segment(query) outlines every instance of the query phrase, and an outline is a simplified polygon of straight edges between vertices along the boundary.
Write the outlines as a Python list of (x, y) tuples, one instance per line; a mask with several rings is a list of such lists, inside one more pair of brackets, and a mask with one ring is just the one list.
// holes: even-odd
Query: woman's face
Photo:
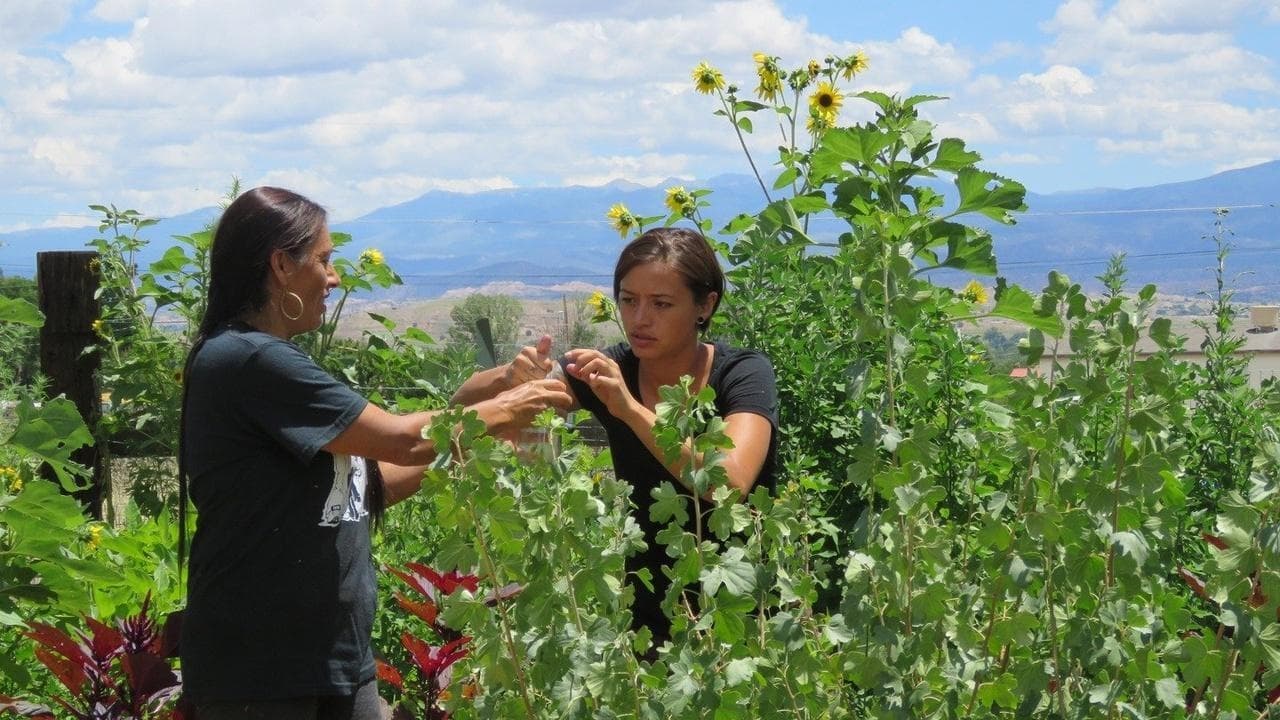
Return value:
[[(298, 334), (314, 330), (322, 324), (325, 310), (325, 300), (331, 290), (339, 285), (339, 277), (332, 264), (334, 248), (327, 226), (321, 234), (307, 249), (303, 258), (289, 278), (288, 286), (284, 289), (295, 293), (302, 299), (303, 313), (297, 320), (290, 320), (292, 334)], [(285, 296), (282, 300), (283, 310), (292, 314), (298, 311), (292, 298)]]
[(701, 304), (696, 302), (692, 291), (678, 272), (667, 263), (652, 262), (633, 267), (619, 282), (618, 306), (627, 339), (637, 357), (655, 359), (681, 352), (698, 342), (697, 319), (708, 314), (715, 298), (709, 297)]

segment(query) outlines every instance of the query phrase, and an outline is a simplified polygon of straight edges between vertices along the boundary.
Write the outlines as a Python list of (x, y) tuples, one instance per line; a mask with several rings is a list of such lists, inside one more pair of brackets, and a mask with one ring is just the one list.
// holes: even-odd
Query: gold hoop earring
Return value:
[[(291, 321), (296, 321), (301, 318), (305, 311), (305, 305), (299, 295), (291, 291), (286, 291), (282, 296), (279, 305), (280, 311), (285, 318)], [(292, 297), (299, 304), (299, 309), (295, 315), (291, 315), (284, 309), (284, 297)]]

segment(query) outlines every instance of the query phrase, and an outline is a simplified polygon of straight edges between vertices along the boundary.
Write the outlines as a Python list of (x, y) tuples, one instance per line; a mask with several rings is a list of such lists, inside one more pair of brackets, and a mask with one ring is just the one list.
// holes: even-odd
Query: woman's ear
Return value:
[(281, 287), (287, 287), (289, 278), (295, 270), (295, 264), (293, 260), (287, 253), (279, 249), (272, 251), (269, 257), (269, 275), (274, 278)]
[(702, 317), (709, 319), (716, 305), (718, 298), (718, 293), (713, 291), (708, 293), (704, 300), (700, 305), (699, 314)]

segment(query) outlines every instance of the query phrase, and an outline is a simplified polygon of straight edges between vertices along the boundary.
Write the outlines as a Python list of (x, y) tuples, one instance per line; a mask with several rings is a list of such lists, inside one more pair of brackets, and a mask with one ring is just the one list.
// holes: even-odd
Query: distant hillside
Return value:
[[(527, 297), (550, 297), (579, 288), (607, 286), (621, 240), (605, 219), (607, 208), (619, 201), (641, 216), (665, 216), (664, 188), (671, 184), (711, 188), (709, 216), (719, 225), (739, 212), (753, 212), (764, 206), (761, 190), (751, 176), (726, 175), (695, 182), (668, 181), (649, 188), (621, 181), (600, 187), (521, 188), (467, 194), (435, 191), (333, 227), (352, 234), (351, 256), (364, 247), (379, 247), (406, 282), (404, 287), (383, 296), (395, 299), (430, 298), (479, 289), (507, 291)], [(1055, 268), (1091, 286), (1113, 252), (1127, 252), (1132, 284), (1155, 282), (1168, 293), (1193, 295), (1211, 283), (1213, 207), (1235, 207), (1225, 219), (1236, 248), (1230, 259), (1231, 273), (1274, 267), (1280, 256), (1280, 160), (1192, 181), (1125, 190), (1100, 189), (1043, 195), (1028, 193), (1028, 209), (1013, 227), (984, 224), (993, 234), (1002, 275), (1033, 290), (1042, 287), (1046, 273)], [(93, 229), (39, 230), (0, 234), (0, 268), (7, 274), (32, 275), (36, 250), (79, 249), (98, 233)], [(200, 230), (216, 213), (208, 209), (165, 220), (142, 232), (153, 244), (141, 259), (151, 262), (168, 246), (170, 236)], [(1239, 277), (1240, 301), (1280, 298), (1280, 285), (1269, 272)], [(843, 223), (830, 218), (814, 220), (810, 230), (817, 238), (832, 239), (844, 229)], [(938, 187), (956, 203), (947, 183)]]

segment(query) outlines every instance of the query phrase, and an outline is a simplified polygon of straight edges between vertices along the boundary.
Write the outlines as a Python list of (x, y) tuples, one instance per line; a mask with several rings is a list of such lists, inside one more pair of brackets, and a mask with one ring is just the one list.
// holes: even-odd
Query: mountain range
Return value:
[[(711, 189), (705, 214), (719, 226), (738, 213), (759, 211), (765, 202), (754, 176), (723, 175), (696, 182), (670, 180), (650, 187), (619, 180), (599, 187), (518, 188), (471, 193), (432, 191), (410, 201), (384, 207), (355, 219), (334, 224), (332, 229), (352, 234), (349, 257), (368, 247), (379, 248), (406, 283), (392, 293), (400, 299), (437, 297), (481, 289), (538, 298), (610, 284), (611, 267), (622, 242), (604, 216), (613, 203), (623, 203), (638, 216), (665, 216), (664, 189), (671, 185)], [(1227, 261), (1240, 301), (1273, 301), (1280, 296), (1280, 284), (1267, 269), (1280, 261), (1280, 160), (1188, 181), (1133, 189), (1098, 189), (1048, 194), (1027, 193), (1027, 212), (1016, 215), (1016, 225), (1004, 226), (969, 217), (961, 219), (991, 231), (1002, 275), (1033, 290), (1042, 288), (1047, 271), (1057, 268), (1092, 289), (1112, 254), (1126, 252), (1130, 284), (1156, 283), (1163, 292), (1189, 296), (1213, 286), (1215, 208), (1230, 208), (1221, 221), (1234, 247)], [(98, 234), (97, 228), (56, 228), (0, 233), (0, 270), (8, 274), (33, 276), (36, 251), (79, 249)], [(217, 210), (210, 208), (161, 220), (140, 233), (149, 243), (140, 256), (144, 264), (159, 257), (170, 244), (171, 236), (198, 231), (216, 218)], [(810, 233), (820, 239), (831, 239), (845, 227), (833, 218), (814, 220)]]

